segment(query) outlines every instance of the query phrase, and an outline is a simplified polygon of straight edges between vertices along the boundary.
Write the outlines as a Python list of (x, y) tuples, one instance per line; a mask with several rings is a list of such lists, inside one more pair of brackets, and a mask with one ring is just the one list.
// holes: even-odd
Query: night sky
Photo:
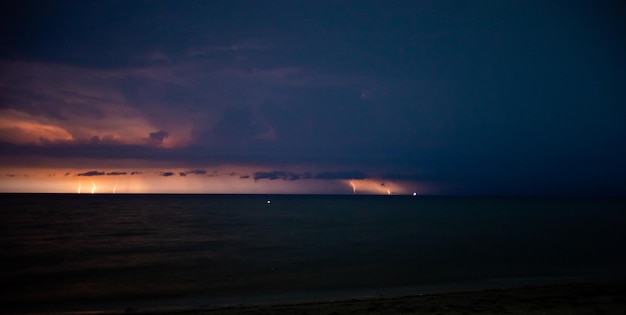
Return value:
[(533, 195), (626, 194), (626, 6), (619, 1), (226, 1), (10, 1), (0, 6), (0, 192), (331, 193)]

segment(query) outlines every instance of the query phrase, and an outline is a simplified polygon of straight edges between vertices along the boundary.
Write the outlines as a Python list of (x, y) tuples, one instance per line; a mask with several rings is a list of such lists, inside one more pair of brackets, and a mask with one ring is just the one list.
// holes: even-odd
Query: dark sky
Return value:
[(3, 190), (9, 190), (17, 172), (48, 167), (72, 170), (127, 173), (150, 165), (156, 168), (188, 169), (190, 176), (207, 176), (232, 169), (241, 181), (306, 182), (341, 180), (373, 180), (382, 186), (400, 183), (407, 193), (420, 186), (426, 192), (446, 194), (626, 194), (626, 7), (623, 2), (591, 1), (11, 1), (1, 5), (0, 86), (0, 147)]

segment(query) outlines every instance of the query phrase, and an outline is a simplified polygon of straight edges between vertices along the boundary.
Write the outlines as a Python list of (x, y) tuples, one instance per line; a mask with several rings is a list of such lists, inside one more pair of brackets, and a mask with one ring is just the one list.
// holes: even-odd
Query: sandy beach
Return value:
[(236, 306), (225, 306), (190, 310), (158, 311), (126, 310), (125, 313), (142, 314), (161, 314), (198, 315), (203, 314), (212, 315), (243, 314), (626, 314), (626, 282), (613, 282), (611, 283), (594, 283), (491, 290), (388, 297), (288, 304)]

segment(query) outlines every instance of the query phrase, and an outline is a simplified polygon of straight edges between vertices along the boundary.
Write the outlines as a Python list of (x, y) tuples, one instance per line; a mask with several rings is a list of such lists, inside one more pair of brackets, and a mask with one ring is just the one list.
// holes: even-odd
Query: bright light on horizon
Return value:
[(254, 172), (259, 169), (224, 169), (207, 171), (199, 174), (189, 172), (189, 168), (127, 168), (44, 169), (2, 169), (4, 176), (0, 176), (0, 192), (11, 193), (69, 193), (84, 194), (83, 182), (91, 183), (89, 193), (94, 194), (102, 193), (125, 194), (141, 193), (185, 194), (309, 194), (383, 194), (387, 195), (408, 194), (417, 189), (424, 191), (424, 184), (401, 181), (390, 181), (382, 179), (319, 179), (311, 178), (292, 180), (254, 179)]
[(384, 195), (401, 194), (405, 194), (406, 192), (405, 188), (401, 184), (393, 182), (393, 184), (388, 182), (383, 179), (364, 179), (354, 180), (345, 181), (352, 189), (354, 195), (358, 191), (363, 194), (379, 194)]

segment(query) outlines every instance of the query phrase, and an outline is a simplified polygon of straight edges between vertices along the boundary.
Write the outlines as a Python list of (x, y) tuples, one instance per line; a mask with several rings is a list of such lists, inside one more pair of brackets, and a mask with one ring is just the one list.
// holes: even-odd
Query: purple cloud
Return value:
[(105, 172), (102, 172), (94, 170), (95, 171), (89, 171), (84, 173), (80, 173), (76, 175), (78, 176), (101, 176), (105, 175)]

